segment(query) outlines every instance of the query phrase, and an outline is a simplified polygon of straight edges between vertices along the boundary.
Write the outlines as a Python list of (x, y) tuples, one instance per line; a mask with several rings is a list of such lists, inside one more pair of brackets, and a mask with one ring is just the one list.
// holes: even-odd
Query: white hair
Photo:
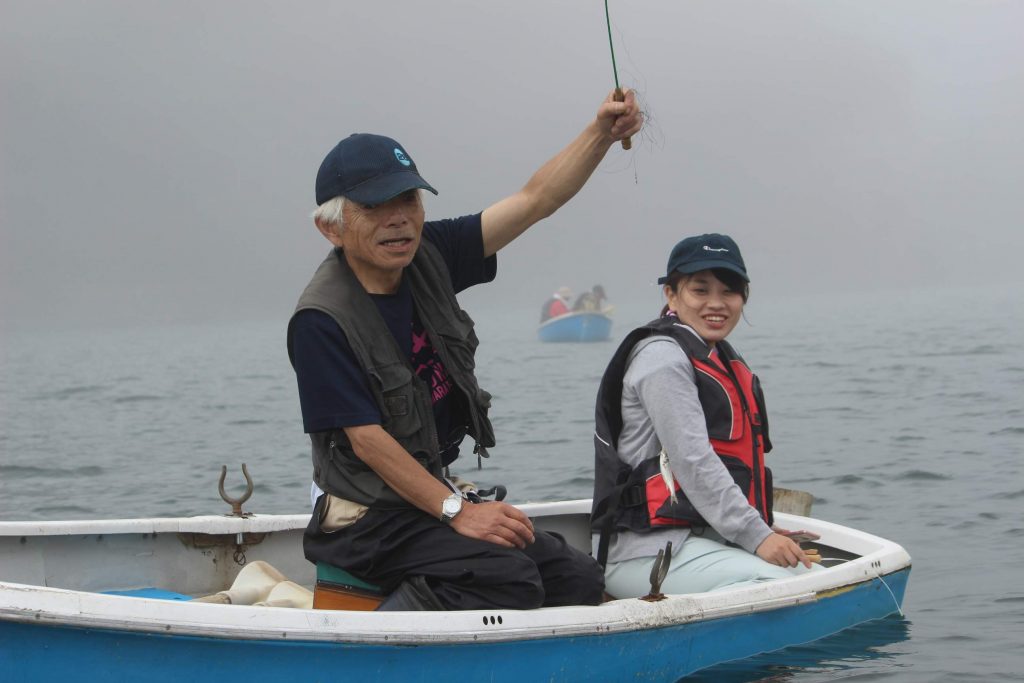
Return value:
[(343, 211), (345, 206), (345, 198), (341, 196), (337, 196), (321, 204), (317, 208), (311, 215), (315, 223), (328, 225), (337, 227), (339, 231), (344, 227)]

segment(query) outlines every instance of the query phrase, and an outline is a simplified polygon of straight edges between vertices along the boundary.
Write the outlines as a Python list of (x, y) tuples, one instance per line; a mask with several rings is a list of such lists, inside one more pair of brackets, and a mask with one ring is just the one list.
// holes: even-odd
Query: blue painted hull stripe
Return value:
[(525, 680), (576, 681), (614, 680), (673, 681), (702, 668), (822, 638), (848, 627), (898, 612), (909, 576), (909, 568), (885, 576), (885, 585), (877, 578), (810, 603), (770, 611), (632, 632), (481, 644), (398, 646), (312, 642), (235, 640), (0, 622), (0, 671), (12, 681), (59, 680), (112, 683), (144, 680), (148, 683), (214, 681), (356, 681), (389, 680), (434, 682), (445, 672), (460, 671), (477, 680), (520, 683)]
[(538, 329), (538, 338), (544, 342), (575, 342), (602, 341), (609, 338), (612, 326), (612, 320), (608, 317), (596, 314), (584, 314), (556, 320), (546, 323)]

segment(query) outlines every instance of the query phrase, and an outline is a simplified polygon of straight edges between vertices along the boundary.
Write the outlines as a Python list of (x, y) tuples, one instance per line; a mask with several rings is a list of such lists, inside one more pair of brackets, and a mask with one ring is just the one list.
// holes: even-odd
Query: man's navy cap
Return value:
[(437, 191), (418, 174), (416, 165), (401, 145), (391, 138), (372, 134), (353, 134), (339, 142), (325, 157), (318, 171), (315, 188), (317, 206), (340, 195), (365, 206), (379, 205), (406, 191), (420, 188), (428, 190), (436, 195)]
[(709, 269), (723, 268), (735, 272), (748, 282), (749, 280), (739, 248), (731, 238), (723, 234), (710, 233), (686, 238), (675, 245), (671, 252), (667, 266), (667, 275), (658, 279), (658, 284), (665, 284), (673, 272), (690, 274)]

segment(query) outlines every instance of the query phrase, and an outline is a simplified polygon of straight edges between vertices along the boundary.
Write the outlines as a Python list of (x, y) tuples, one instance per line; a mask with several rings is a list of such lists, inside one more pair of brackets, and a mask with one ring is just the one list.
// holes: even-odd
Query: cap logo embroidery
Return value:
[(399, 148), (395, 148), (394, 151), (395, 158), (404, 166), (409, 167), (412, 163), (408, 156)]
[(727, 252), (730, 251), (726, 248), (712, 248), (706, 245), (702, 248), (707, 251), (720, 252)]

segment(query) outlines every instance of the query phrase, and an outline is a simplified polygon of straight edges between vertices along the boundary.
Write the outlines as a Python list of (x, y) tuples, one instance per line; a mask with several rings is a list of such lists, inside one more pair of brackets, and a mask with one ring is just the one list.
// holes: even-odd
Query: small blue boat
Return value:
[(611, 334), (612, 318), (604, 312), (573, 312), (552, 318), (540, 324), (538, 331), (538, 339), (543, 342), (596, 342), (608, 340)]
[[(778, 513), (779, 525), (817, 532), (824, 570), (749, 586), (704, 593), (671, 595), (658, 599), (614, 599), (601, 605), (455, 612), (374, 612), (281, 607), (269, 603), (221, 604), (188, 600), (229, 588), (247, 562), (264, 561), (299, 585), (313, 586), (314, 570), (302, 557), (302, 533), (310, 515), (274, 515), (51, 522), (0, 522), (0, 679), (15, 681), (218, 681), (436, 681), (453, 675), (488, 681), (673, 681), (705, 667), (819, 639), (851, 626), (899, 612), (910, 570), (910, 557), (902, 547), (880, 537), (808, 517)], [(521, 505), (538, 527), (558, 532), (577, 547), (590, 548), (589, 500)]]

